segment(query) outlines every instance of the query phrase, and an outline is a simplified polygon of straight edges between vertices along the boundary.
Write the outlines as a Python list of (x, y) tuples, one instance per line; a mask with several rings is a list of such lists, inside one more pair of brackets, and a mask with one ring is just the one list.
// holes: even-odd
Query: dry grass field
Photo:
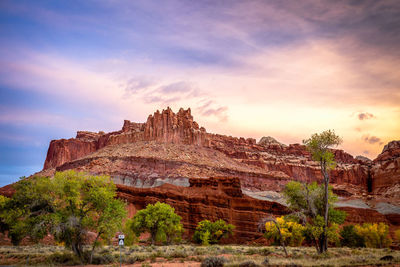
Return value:
[[(143, 266), (164, 267), (181, 266), (200, 266), (205, 264), (207, 258), (207, 262), (222, 261), (214, 258), (223, 258), (224, 266), (239, 266), (243, 267), (250, 266), (386, 266), (400, 266), (400, 251), (388, 249), (350, 248), (330, 248), (326, 255), (318, 255), (312, 247), (298, 247), (288, 248), (289, 258), (285, 257), (283, 251), (280, 247), (267, 247), (241, 246), (235, 245), (231, 246), (217, 245), (204, 247), (192, 245), (146, 246), (136, 246), (121, 248), (121, 258), (124, 266)], [(55, 266), (82, 265), (78, 259), (62, 247), (37, 245), (38, 246), (4, 246), (0, 247), (0, 264), (18, 266), (32, 265), (41, 266)], [(96, 250), (93, 260), (93, 265), (119, 266), (120, 252), (118, 247), (105, 246)]]

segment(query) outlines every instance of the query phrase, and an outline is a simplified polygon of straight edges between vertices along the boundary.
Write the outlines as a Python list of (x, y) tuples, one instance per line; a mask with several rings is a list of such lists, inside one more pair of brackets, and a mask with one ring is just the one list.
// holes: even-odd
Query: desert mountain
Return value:
[[(43, 170), (36, 175), (53, 175), (55, 171), (62, 171), (71, 169), (88, 172), (92, 174), (109, 174), (118, 186), (119, 196), (131, 203), (130, 208), (132, 212), (150, 203), (161, 200), (172, 205), (182, 217), (186, 228), (192, 231), (197, 222), (204, 218), (213, 219), (221, 218), (242, 227), (237, 227), (237, 241), (250, 240), (258, 235), (256, 225), (260, 218), (270, 213), (278, 215), (285, 213), (284, 201), (279, 193), (288, 181), (293, 180), (305, 182), (318, 181), (322, 179), (318, 163), (313, 161), (303, 145), (297, 144), (284, 145), (272, 137), (262, 137), (258, 143), (253, 138), (240, 138), (210, 133), (194, 121), (190, 109), (181, 109), (176, 113), (169, 108), (150, 115), (145, 123), (136, 123), (125, 120), (121, 130), (109, 133), (78, 131), (76, 138), (55, 140), (50, 143)], [(341, 150), (333, 150), (338, 165), (331, 173), (331, 182), (340, 199), (338, 206), (352, 215), (347, 217), (349, 222), (384, 221), (390, 224), (392, 230), (400, 226), (400, 141), (393, 141), (386, 145), (381, 154), (372, 161), (362, 157), (355, 157)], [(4, 186), (3, 193), (10, 188)]]

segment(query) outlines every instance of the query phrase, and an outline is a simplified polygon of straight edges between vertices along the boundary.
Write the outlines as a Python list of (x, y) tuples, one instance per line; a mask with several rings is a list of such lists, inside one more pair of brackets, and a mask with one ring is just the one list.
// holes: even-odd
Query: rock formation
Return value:
[(382, 197), (391, 199), (395, 203), (400, 205), (400, 141), (392, 141), (385, 146), (382, 152), (372, 163), (370, 172), (372, 183), (372, 192)]
[[(36, 175), (52, 176), (57, 171), (73, 169), (90, 173), (110, 175), (118, 186), (119, 196), (129, 201), (132, 212), (143, 207), (147, 204), (161, 201), (171, 204), (183, 218), (186, 229), (193, 231), (197, 222), (203, 219), (216, 219), (221, 218), (237, 226), (234, 241), (248, 241), (260, 236), (256, 231), (256, 225), (261, 217), (271, 213), (278, 216), (287, 212), (285, 207), (277, 202), (253, 198), (243, 193), (241, 189), (255, 197), (264, 192), (272, 192), (278, 195), (288, 181), (295, 180), (304, 182), (321, 181), (322, 177), (318, 163), (312, 161), (310, 154), (303, 145), (297, 144), (284, 145), (271, 137), (263, 137), (258, 143), (252, 138), (239, 138), (209, 133), (194, 121), (190, 109), (181, 109), (175, 114), (171, 108), (150, 115), (145, 123), (137, 123), (125, 120), (121, 130), (109, 133), (78, 131), (76, 138), (55, 140), (51, 140), (43, 170)], [(373, 161), (363, 157), (354, 157), (342, 150), (332, 150), (338, 165), (331, 173), (331, 182), (335, 193), (342, 197), (340, 208), (349, 212), (348, 222), (383, 221), (389, 223), (392, 231), (400, 226), (400, 141), (394, 141), (386, 145), (381, 154)], [(0, 189), (0, 194), (12, 195), (12, 188), (8, 186)]]
[[(188, 234), (192, 235), (198, 222), (204, 219), (215, 220), (222, 219), (236, 226), (234, 236), (228, 241), (240, 243), (251, 242), (262, 236), (257, 230), (257, 226), (261, 219), (271, 214), (275, 216), (280, 216), (289, 213), (288, 209), (279, 203), (256, 199), (243, 194), (241, 188), (240, 179), (228, 177), (220, 177), (207, 179), (193, 178), (189, 179), (189, 187), (183, 187), (167, 184), (154, 188), (135, 188), (122, 185), (118, 185), (118, 196), (128, 201), (130, 206), (130, 211), (133, 215), (137, 210), (144, 208), (147, 204), (159, 201), (170, 204), (182, 218), (184, 228), (188, 230)], [(350, 207), (340, 207), (349, 214), (346, 221), (350, 223), (377, 222), (384, 222), (394, 226), (398, 221), (373, 210)]]
[[(257, 144), (255, 139), (249, 138), (240, 138), (208, 133), (194, 121), (190, 109), (181, 109), (175, 114), (169, 107), (162, 112), (158, 111), (148, 117), (146, 123), (136, 123), (125, 120), (121, 130), (109, 133), (78, 132), (76, 138), (53, 140), (50, 144), (44, 167), (44, 174), (50, 174), (56, 170), (62, 170), (74, 168), (95, 173), (104, 173), (112, 175), (115, 179), (129, 185), (137, 185), (141, 183), (152, 185), (155, 180), (175, 179), (191, 177), (230, 176), (234, 175), (240, 178), (244, 187), (259, 190), (281, 190), (286, 182), (291, 179), (307, 182), (322, 180), (318, 164), (312, 161), (310, 155), (303, 145), (293, 144), (287, 146), (280, 143), (271, 137), (264, 137)], [(332, 183), (336, 185), (351, 185), (339, 191), (350, 189), (350, 195), (356, 191), (360, 194), (367, 191), (370, 166), (363, 160), (355, 159), (349, 154), (341, 150), (333, 150), (338, 166), (332, 173)], [(179, 155), (182, 146), (192, 157), (178, 158), (159, 157), (159, 154), (166, 150), (176, 151)], [(136, 146), (141, 147), (146, 153), (139, 155)], [(207, 161), (203, 160), (204, 156), (211, 159)]]

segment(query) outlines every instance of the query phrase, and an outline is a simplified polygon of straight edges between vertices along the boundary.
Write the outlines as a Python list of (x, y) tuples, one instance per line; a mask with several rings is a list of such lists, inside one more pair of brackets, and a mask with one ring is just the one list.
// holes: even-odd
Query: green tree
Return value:
[(328, 247), (328, 238), (327, 233), (329, 225), (329, 202), (328, 198), (329, 192), (329, 179), (330, 181), (329, 171), (335, 168), (336, 164), (331, 148), (338, 145), (343, 141), (340, 137), (336, 135), (334, 131), (330, 130), (326, 130), (319, 134), (313, 134), (310, 139), (303, 140), (304, 145), (305, 145), (312, 155), (313, 160), (318, 161), (320, 165), (322, 176), (323, 174), (324, 190), (324, 199), (323, 197), (324, 211), (323, 215), (324, 219), (324, 223), (322, 235), (320, 239), (321, 244), (319, 245), (320, 249), (320, 253), (327, 251)]
[(133, 232), (138, 236), (144, 232), (149, 232), (151, 236), (152, 245), (157, 241), (160, 241), (168, 243), (179, 241), (183, 232), (183, 226), (180, 221), (181, 221), (181, 217), (175, 213), (175, 210), (169, 204), (163, 203), (158, 202), (154, 204), (148, 204), (146, 208), (138, 211), (133, 218), (132, 227)]
[[(331, 187), (328, 187), (328, 214), (329, 221), (328, 228), (325, 228), (324, 214), (325, 210), (324, 198), (325, 190), (324, 185), (319, 185), (315, 182), (308, 184), (303, 184), (295, 181), (291, 181), (286, 186), (283, 192), (284, 196), (289, 207), (293, 212), (289, 217), (295, 217), (300, 220), (302, 224), (306, 227), (304, 231), (306, 239), (314, 244), (318, 252), (321, 252), (326, 238), (326, 242), (335, 243), (339, 241), (338, 225), (344, 222), (346, 215), (344, 211), (334, 209), (334, 204), (337, 200), (337, 196), (333, 194)], [(324, 228), (327, 231), (324, 233)]]
[(358, 234), (356, 230), (354, 225), (347, 225), (343, 227), (340, 233), (341, 238), (340, 241), (341, 246), (354, 247), (365, 247), (364, 240), (362, 236)]
[(226, 238), (230, 235), (233, 235), (233, 231), (235, 228), (235, 226), (231, 224), (227, 224), (224, 220), (220, 219), (218, 221), (212, 222), (208, 220), (204, 220), (199, 222), (196, 228), (195, 232), (193, 236), (193, 240), (198, 243), (205, 245), (212, 244), (217, 244), (222, 238)]
[(5, 208), (8, 215), (4, 218), (9, 224), (11, 239), (18, 240), (25, 236), (29, 236), (35, 240), (40, 240), (49, 233), (53, 234), (56, 240), (64, 243), (83, 261), (83, 244), (87, 239), (89, 230), (97, 233), (92, 249), (92, 255), (99, 238), (106, 239), (112, 237), (117, 230), (121, 228), (121, 222), (126, 216), (125, 203), (120, 200), (116, 199), (116, 187), (108, 176), (93, 176), (73, 171), (56, 172), (54, 178), (36, 177), (22, 180), (15, 185), (16, 192), (8, 202)]
[(132, 219), (127, 219), (124, 224), (122, 231), (123, 232), (125, 236), (124, 243), (125, 246), (130, 246), (134, 244), (134, 243), (138, 241), (138, 239), (136, 235), (133, 231), (132, 229), (133, 221)]

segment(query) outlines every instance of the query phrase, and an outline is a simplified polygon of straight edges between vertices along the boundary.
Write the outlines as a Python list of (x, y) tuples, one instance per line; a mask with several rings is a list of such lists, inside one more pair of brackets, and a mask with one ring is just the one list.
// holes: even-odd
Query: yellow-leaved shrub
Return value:
[(355, 225), (355, 229), (358, 234), (363, 237), (363, 238), (367, 247), (376, 248), (390, 247), (392, 241), (389, 235), (389, 228), (387, 224), (380, 222), (382, 223), (365, 223), (361, 226), (362, 225)]
[[(286, 220), (283, 216), (276, 219), (276, 221), (279, 225), (284, 243), (289, 246), (300, 246), (304, 239), (304, 226), (296, 222)], [(265, 237), (268, 239), (272, 239), (276, 243), (280, 244), (280, 237), (279, 232), (274, 222), (266, 222), (265, 226), (266, 230)]]

